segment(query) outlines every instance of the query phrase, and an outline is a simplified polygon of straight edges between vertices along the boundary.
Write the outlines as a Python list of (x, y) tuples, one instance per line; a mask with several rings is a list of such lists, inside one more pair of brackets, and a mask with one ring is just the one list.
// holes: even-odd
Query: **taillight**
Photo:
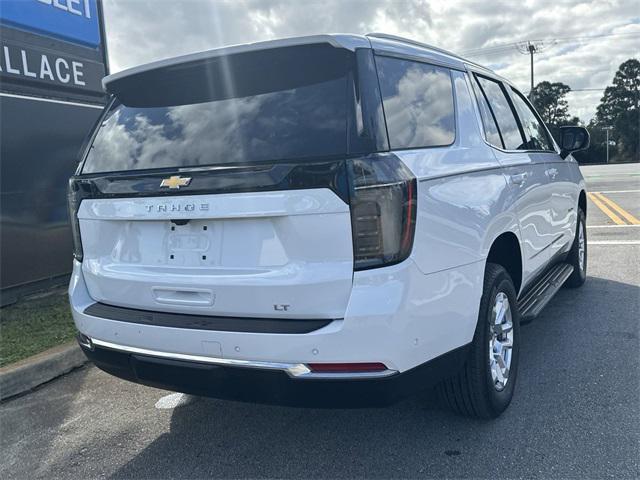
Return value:
[(396, 264), (406, 259), (411, 253), (414, 238), (417, 200), (416, 196), (417, 188), (416, 179), (398, 157), (392, 154), (379, 154), (348, 160), (348, 166), (350, 185), (350, 205), (354, 252), (354, 269), (360, 270)]
[(83, 250), (81, 241), (79, 223), (77, 215), (80, 204), (85, 195), (83, 188), (84, 185), (72, 178), (69, 182), (67, 200), (68, 198), (68, 207), (73, 243), (73, 255), (76, 261), (82, 262), (83, 256)]

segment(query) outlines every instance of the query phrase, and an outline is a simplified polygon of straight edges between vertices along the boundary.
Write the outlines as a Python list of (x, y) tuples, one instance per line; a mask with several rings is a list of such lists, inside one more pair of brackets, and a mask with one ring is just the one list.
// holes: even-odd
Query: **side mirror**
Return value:
[(560, 127), (561, 141), (561, 151), (560, 156), (564, 159), (571, 153), (589, 148), (590, 142), (590, 136), (588, 131), (586, 128), (577, 126), (566, 126)]

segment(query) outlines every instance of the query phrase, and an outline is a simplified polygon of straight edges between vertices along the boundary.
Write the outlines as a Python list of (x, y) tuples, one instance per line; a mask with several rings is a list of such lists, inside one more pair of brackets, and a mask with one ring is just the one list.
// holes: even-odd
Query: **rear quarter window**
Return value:
[(390, 148), (395, 149), (446, 146), (452, 144), (455, 139), (455, 120), (453, 90), (450, 72), (448, 69), (424, 63), (389, 57), (377, 56), (376, 61), (385, 116), (389, 138)]

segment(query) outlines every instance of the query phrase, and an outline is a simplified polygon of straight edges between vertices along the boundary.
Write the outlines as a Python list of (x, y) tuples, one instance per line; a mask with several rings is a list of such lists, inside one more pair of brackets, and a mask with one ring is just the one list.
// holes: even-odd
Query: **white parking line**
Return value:
[(639, 228), (640, 226), (640, 225), (632, 225), (623, 224), (619, 225), (587, 225), (587, 229), (594, 228)]
[(609, 241), (603, 240), (601, 241), (590, 241), (589, 240), (588, 245), (640, 245), (640, 240), (621, 240)]
[(601, 191), (598, 193), (604, 193), (608, 194), (615, 193), (639, 193), (640, 191), (640, 190), (612, 190), (610, 191)]

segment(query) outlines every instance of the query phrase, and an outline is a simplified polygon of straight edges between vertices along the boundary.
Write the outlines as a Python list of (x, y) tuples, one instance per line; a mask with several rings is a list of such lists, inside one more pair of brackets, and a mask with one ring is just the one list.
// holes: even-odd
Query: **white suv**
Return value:
[(312, 36), (223, 48), (144, 65), (106, 77), (103, 84), (113, 98), (93, 134), (68, 192), (76, 256), (69, 294), (80, 343), (87, 356), (102, 370), (135, 382), (200, 395), (283, 404), (337, 406), (384, 404), (436, 384), (445, 399), (460, 413), (484, 418), (498, 416), (510, 403), (516, 382), (521, 323), (535, 317), (562, 285), (581, 286), (586, 274), (585, 185), (571, 152), (588, 146), (589, 134), (581, 127), (564, 128), (560, 149), (522, 93), (495, 73), (441, 50), (386, 34)]

